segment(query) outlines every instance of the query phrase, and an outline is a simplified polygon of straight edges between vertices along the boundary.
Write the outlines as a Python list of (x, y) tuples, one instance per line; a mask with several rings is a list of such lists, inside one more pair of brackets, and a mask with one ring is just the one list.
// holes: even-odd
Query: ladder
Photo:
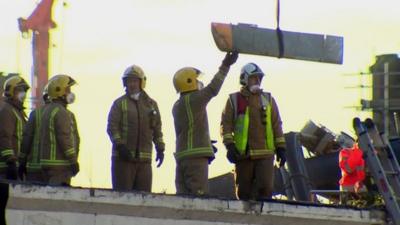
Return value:
[(371, 119), (366, 119), (363, 123), (357, 116), (353, 121), (354, 128), (358, 137), (358, 143), (364, 154), (364, 158), (371, 174), (377, 186), (379, 191), (383, 198), (388, 212), (394, 225), (400, 225), (400, 200), (396, 194), (400, 196), (400, 168), (392, 149), (385, 134), (383, 133), (379, 133), (374, 123)]

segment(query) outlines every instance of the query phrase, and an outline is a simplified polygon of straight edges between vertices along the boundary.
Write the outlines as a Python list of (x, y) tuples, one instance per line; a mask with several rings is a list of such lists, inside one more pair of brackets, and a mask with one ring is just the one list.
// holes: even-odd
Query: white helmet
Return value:
[(141, 80), (141, 87), (142, 91), (145, 87), (146, 85), (146, 79), (147, 79), (141, 67), (140, 67), (136, 65), (131, 65), (125, 70), (122, 77), (124, 87), (125, 85), (126, 87), (126, 79), (129, 77), (133, 77), (137, 78)]
[(254, 63), (249, 63), (242, 67), (240, 75), (240, 84), (245, 86), (248, 84), (248, 80), (250, 76), (254, 76), (255, 75), (259, 76), (260, 80), (261, 81), (264, 75), (264, 72)]

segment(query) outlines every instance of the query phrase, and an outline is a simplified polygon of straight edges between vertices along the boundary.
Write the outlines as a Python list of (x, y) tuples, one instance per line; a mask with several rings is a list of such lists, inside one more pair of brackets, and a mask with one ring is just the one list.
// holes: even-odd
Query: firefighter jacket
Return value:
[(214, 157), (214, 153), (211, 146), (207, 114), (206, 107), (210, 100), (217, 95), (230, 68), (223, 66), (221, 66), (216, 74), (208, 85), (202, 89), (181, 94), (180, 98), (174, 104), (172, 112), (174, 119), (176, 138), (176, 148), (175, 157), (177, 161), (187, 158), (204, 157)]
[(222, 114), (221, 125), (221, 136), (222, 134), (224, 144), (234, 143), (239, 153), (245, 158), (249, 156), (252, 159), (265, 158), (269, 155), (272, 155), (277, 147), (286, 148), (285, 141), (282, 129), (282, 123), (277, 105), (270, 93), (264, 92), (254, 94), (247, 90), (249, 89), (243, 87), (240, 92), (237, 92), (230, 95)]
[(5, 171), (7, 166), (6, 161), (17, 161), (20, 150), (20, 145), (22, 140), (23, 128), (26, 122), (26, 117), (24, 113), (22, 104), (6, 99), (2, 104), (0, 110), (0, 170), (1, 172)]
[[(40, 130), (41, 124), (41, 119), (43, 111), (43, 107), (35, 109), (30, 114), (28, 121), (25, 126), (22, 139), (21, 150), (19, 157), (20, 161), (27, 162), (27, 170), (30, 172), (38, 172), (41, 170), (40, 161), (40, 156), (41, 158), (39, 147)], [(73, 139), (74, 143), (73, 144), (75, 148), (78, 155), (79, 155), (79, 151), (80, 137), (78, 131), (76, 120), (74, 114), (69, 111), (67, 112), (70, 114), (72, 126), (71, 126), (72, 132), (74, 136)]]
[(124, 144), (130, 151), (134, 161), (151, 162), (152, 156), (152, 141), (155, 145), (156, 151), (163, 152), (165, 148), (165, 145), (163, 139), (162, 126), (160, 113), (156, 101), (149, 97), (146, 92), (142, 91), (138, 100), (131, 99), (127, 94), (120, 97), (114, 101), (108, 116), (108, 121), (107, 132), (113, 144), (112, 153), (112, 157), (118, 157), (118, 152), (115, 147), (119, 144)]
[(27, 162), (27, 169), (33, 172), (35, 171), (38, 172), (41, 170), (40, 163), (39, 140), (39, 134), (41, 123), (41, 116), (43, 111), (43, 107), (40, 107), (30, 113), (29, 117), (24, 129), (21, 147), (21, 151), (19, 157), (21, 162)]
[(342, 186), (353, 186), (357, 183), (363, 181), (365, 177), (365, 162), (363, 158), (363, 153), (361, 149), (359, 149), (358, 144), (354, 144), (352, 148), (345, 148), (340, 151), (339, 156), (339, 166), (341, 169), (342, 177), (338, 183)]
[(54, 100), (52, 102), (44, 106), (41, 118), (41, 124), (39, 134), (40, 164), (42, 168), (57, 169), (69, 169), (71, 164), (77, 163), (79, 138), (76, 140), (79, 136), (77, 132), (76, 123), (73, 118), (74, 118), (73, 113), (66, 109), (66, 105), (60, 101)]

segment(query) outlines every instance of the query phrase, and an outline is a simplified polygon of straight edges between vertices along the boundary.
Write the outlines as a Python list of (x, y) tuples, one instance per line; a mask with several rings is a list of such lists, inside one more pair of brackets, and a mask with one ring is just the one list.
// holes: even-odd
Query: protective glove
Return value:
[(211, 146), (213, 150), (214, 154), (216, 154), (218, 150), (216, 146), (214, 144), (218, 143), (217, 142), (216, 140), (211, 140)]
[(227, 150), (227, 154), (226, 156), (230, 163), (234, 163), (233, 164), (237, 162), (239, 155), (237, 151), (234, 143), (230, 143), (226, 145), (225, 145)]
[(128, 148), (127, 149), (126, 145), (122, 144), (118, 144), (116, 147), (117, 152), (118, 151), (120, 159), (124, 161), (129, 161), (133, 159), (132, 155)]
[(285, 165), (286, 161), (286, 157), (285, 153), (286, 149), (281, 147), (277, 147), (279, 148), (276, 148), (276, 152), (277, 160), (279, 163), (279, 167), (283, 167)]
[(158, 168), (161, 166), (164, 160), (164, 152), (162, 151), (157, 151), (157, 153), (155, 161), (158, 162), (157, 167)]
[(20, 180), (24, 180), (24, 177), (26, 177), (27, 171), (27, 162), (23, 160), (20, 160), (19, 163), (18, 171), (18, 175), (20, 179)]
[[(217, 153), (218, 150), (214, 144), (218, 142), (215, 140), (211, 140), (211, 146), (214, 154)], [(208, 164), (211, 164), (212, 162), (215, 158), (215, 156), (211, 156), (213, 157), (209, 157), (208, 160)]]
[(76, 163), (72, 163), (70, 166), (71, 171), (73, 176), (75, 176), (80, 170), (79, 163), (75, 162)]
[(238, 57), (238, 52), (234, 51), (232, 52), (227, 52), (227, 55), (226, 53), (225, 57), (222, 62), (222, 65), (226, 67), (230, 67), (232, 65), (237, 61)]
[(15, 161), (9, 161), (8, 163), (7, 161), (6, 177), (6, 179), (11, 180), (17, 180), (18, 176), (18, 173), (16, 163)]

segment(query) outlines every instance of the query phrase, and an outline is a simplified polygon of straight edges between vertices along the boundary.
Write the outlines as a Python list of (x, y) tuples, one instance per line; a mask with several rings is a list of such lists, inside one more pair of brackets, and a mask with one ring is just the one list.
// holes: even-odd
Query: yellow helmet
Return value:
[(123, 85), (126, 86), (126, 78), (130, 77), (137, 78), (141, 80), (141, 87), (142, 91), (145, 87), (146, 85), (146, 79), (147, 79), (143, 71), (139, 66), (135, 65), (131, 65), (125, 70), (122, 77), (123, 81)]
[(201, 71), (195, 68), (191, 67), (184, 67), (176, 72), (173, 79), (173, 83), (175, 88), (178, 93), (188, 92), (189, 91), (198, 90), (198, 81), (197, 79), (201, 73)]
[(51, 78), (46, 86), (47, 86), (48, 97), (51, 99), (56, 99), (61, 97), (65, 95), (66, 93), (66, 89), (76, 84), (76, 81), (71, 77), (67, 75), (57, 75)]
[(15, 88), (20, 87), (24, 88), (26, 92), (30, 87), (26, 81), (21, 77), (17, 75), (13, 75), (7, 79), (4, 84), (4, 96), (9, 97), (13, 97)]

